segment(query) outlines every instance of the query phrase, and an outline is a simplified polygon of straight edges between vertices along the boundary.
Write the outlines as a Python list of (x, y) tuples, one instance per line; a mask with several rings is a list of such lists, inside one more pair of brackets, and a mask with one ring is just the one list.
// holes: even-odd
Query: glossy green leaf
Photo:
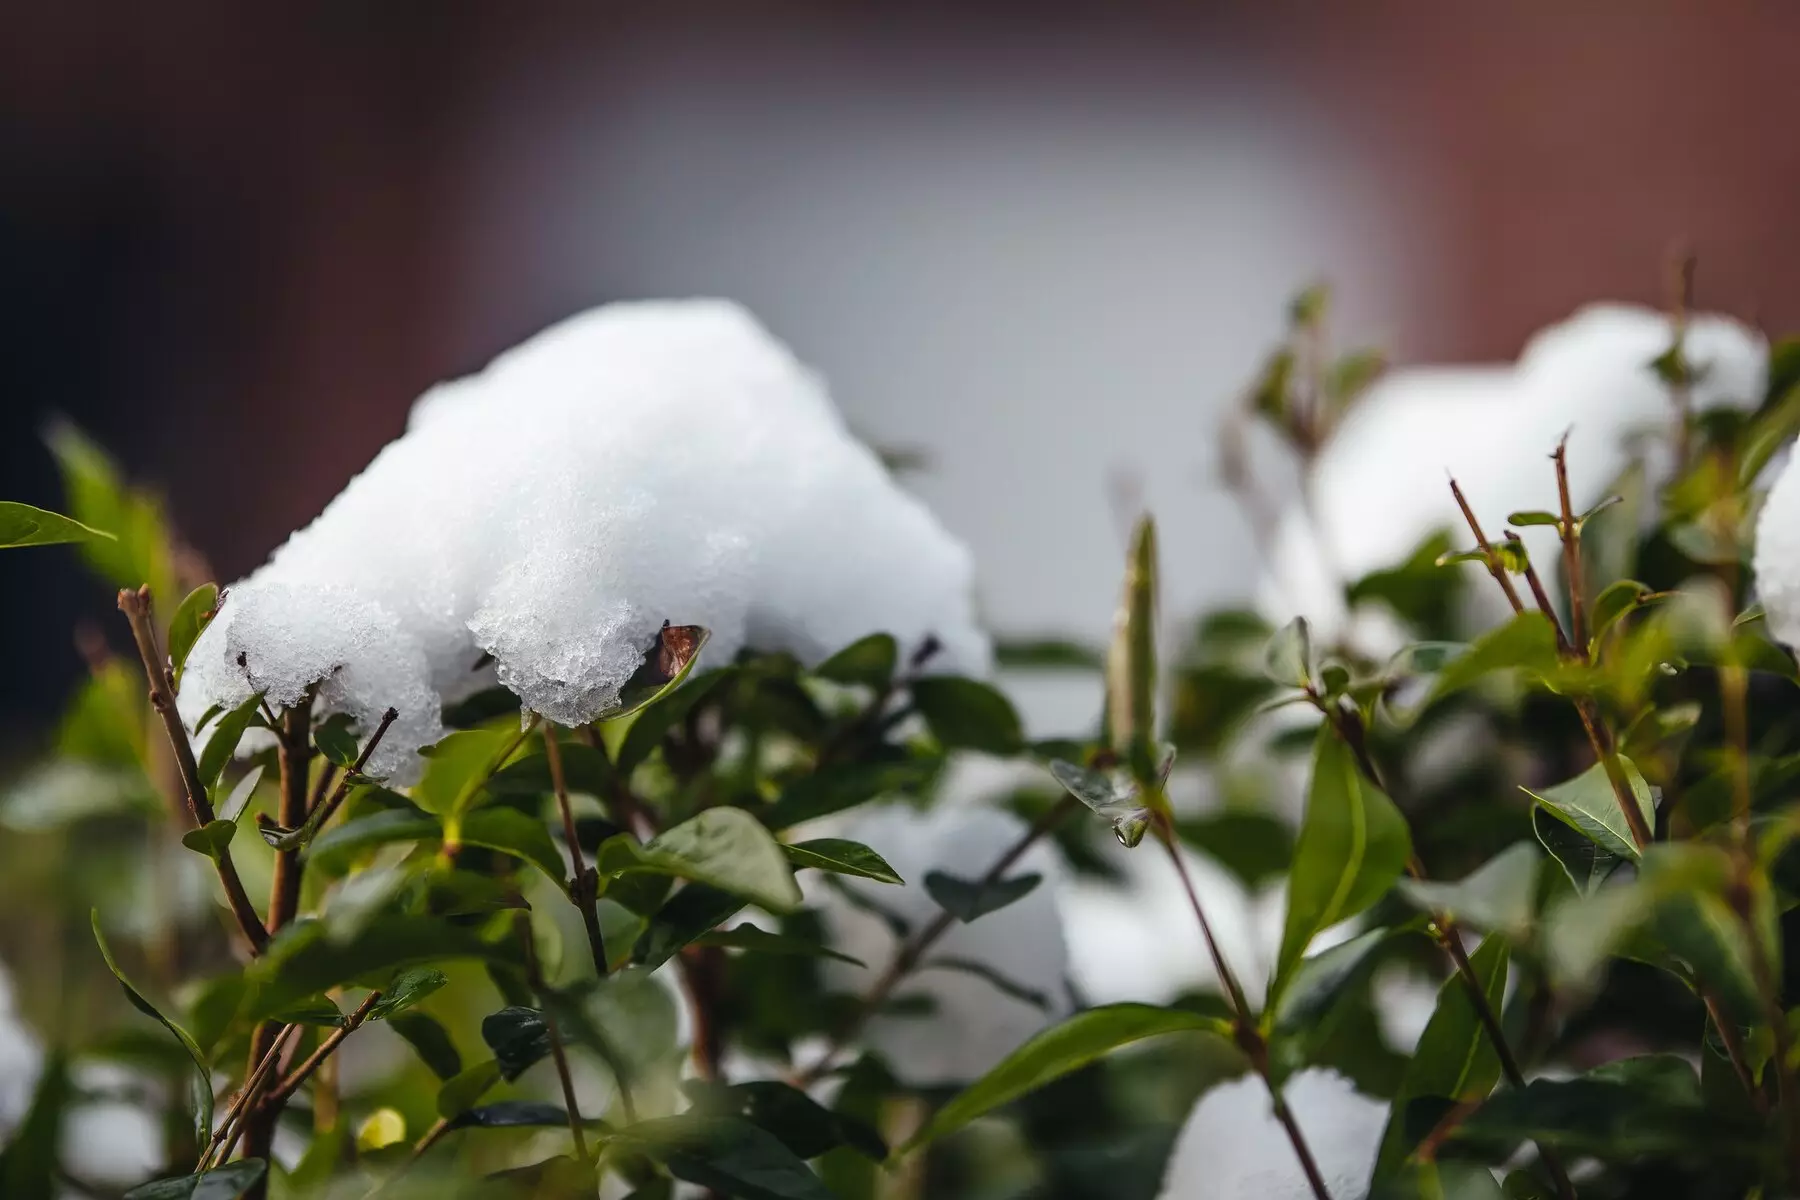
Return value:
[(995, 880), (990, 883), (962, 879), (934, 869), (926, 873), (923, 882), (926, 890), (936, 903), (963, 923), (970, 923), (983, 916), (1009, 906), (1032, 892), (1042, 881), (1041, 875), (1031, 873)]
[[(1603, 763), (1597, 763), (1577, 777), (1539, 793), (1521, 788), (1538, 802), (1539, 810), (1555, 818), (1586, 837), (1607, 854), (1623, 859), (1636, 859), (1640, 853)], [(1653, 795), (1641, 773), (1629, 759), (1617, 755), (1617, 761), (1645, 824), (1654, 829), (1655, 817)], [(1572, 870), (1571, 877), (1578, 886), (1584, 886), (1585, 881)], [(1546, 849), (1556, 854), (1559, 847), (1546, 843)]]
[(941, 766), (941, 760), (910, 757), (886, 761), (835, 763), (818, 769), (788, 784), (777, 801), (762, 816), (768, 828), (779, 830), (852, 808), (883, 795), (915, 792), (927, 785)]
[(602, 720), (613, 721), (629, 717), (677, 689), (693, 669), (710, 634), (708, 630), (699, 626), (674, 626), (665, 621), (656, 641), (647, 652), (640, 667), (621, 688), (617, 708), (603, 715)]
[(422, 1062), (441, 1080), (450, 1080), (463, 1071), (461, 1058), (452, 1039), (441, 1023), (426, 1014), (415, 1011), (405, 1011), (388, 1018), (388, 1026), (411, 1046)]
[(809, 867), (839, 874), (865, 878), (898, 886), (905, 882), (884, 859), (870, 847), (854, 841), (834, 838), (822, 838), (783, 846), (784, 853), (796, 869)]
[(893, 636), (877, 632), (863, 638), (838, 651), (814, 668), (813, 675), (838, 683), (860, 685), (879, 690), (889, 687), (898, 665), (898, 649)]
[(441, 971), (430, 968), (410, 968), (399, 973), (383, 992), (381, 999), (369, 1010), (366, 1020), (386, 1020), (406, 1011), (446, 985), (449, 978)]
[(1391, 801), (1362, 776), (1352, 755), (1328, 727), (1321, 727), (1315, 741), (1311, 784), (1289, 878), (1288, 907), (1272, 992), (1277, 995), (1317, 934), (1365, 910), (1389, 890), (1402, 873), (1412, 849), (1407, 823)]
[(1658, 594), (1646, 585), (1634, 580), (1620, 580), (1606, 586), (1591, 605), (1589, 624), (1590, 648), (1597, 648), (1608, 631), (1621, 619), (1652, 601)]
[(1287, 687), (1304, 688), (1311, 683), (1313, 672), (1313, 658), (1309, 626), (1304, 617), (1296, 617), (1273, 635), (1266, 648), (1264, 658), (1264, 672), (1272, 680)]
[[(775, 913), (789, 912), (803, 900), (785, 851), (762, 824), (739, 808), (712, 808), (664, 832), (633, 852), (628, 870), (651, 870), (706, 884), (742, 896)], [(611, 873), (603, 863), (602, 871)]]
[(350, 732), (348, 719), (340, 714), (317, 726), (313, 731), (314, 744), (321, 755), (330, 762), (345, 768), (351, 768), (358, 757), (359, 749), (355, 736)]
[(1044, 1086), (1130, 1043), (1177, 1032), (1203, 1032), (1229, 1038), (1229, 1027), (1223, 1020), (1187, 1011), (1134, 1003), (1119, 1003), (1085, 1010), (1029, 1039), (974, 1084), (949, 1101), (897, 1152), (902, 1155), (963, 1127), (982, 1116)]
[(1540, 510), (1515, 511), (1507, 516), (1506, 523), (1515, 527), (1560, 526), (1561, 520), (1558, 514)]
[(827, 946), (804, 938), (769, 932), (747, 923), (728, 930), (715, 930), (704, 933), (694, 939), (694, 944), (737, 949), (752, 952), (809, 957), (828, 958), (859, 966), (868, 965), (861, 960), (834, 950)]
[(710, 1116), (691, 1112), (678, 1116), (642, 1121), (617, 1132), (612, 1139), (661, 1163), (676, 1178), (739, 1200), (835, 1200), (816, 1174), (775, 1136), (742, 1118)]
[(976, 680), (954, 676), (931, 676), (913, 681), (909, 686), (913, 703), (940, 744), (949, 749), (970, 749), (996, 755), (1015, 755), (1023, 748), (1024, 738), (1020, 720), (1010, 701), (991, 685)]
[(530, 1100), (505, 1100), (464, 1110), (450, 1120), (449, 1127), (453, 1129), (474, 1128), (499, 1128), (568, 1127), (569, 1115), (566, 1109), (555, 1105)]
[(92, 528), (71, 518), (21, 502), (0, 501), (0, 548), (11, 548), (80, 542), (97, 538), (113, 540), (114, 534)]
[(813, 1159), (843, 1144), (878, 1163), (887, 1157), (887, 1147), (875, 1130), (856, 1118), (828, 1109), (796, 1087), (775, 1081), (756, 1081), (727, 1086), (693, 1079), (682, 1085), (697, 1110), (709, 1114), (741, 1116), (777, 1138), (799, 1158)]
[(243, 735), (253, 720), (257, 719), (263, 696), (258, 693), (220, 716), (213, 725), (211, 734), (197, 761), (201, 780), (209, 791), (216, 787), (225, 767), (234, 755)]
[(237, 823), (247, 810), (250, 801), (264, 773), (264, 767), (259, 764), (254, 766), (239, 779), (225, 799), (217, 808), (219, 819), (230, 822)]
[(657, 913), (633, 949), (632, 959), (650, 969), (661, 966), (685, 945), (729, 919), (745, 906), (744, 898), (701, 884), (689, 884), (676, 893)]
[[(1421, 1035), (1393, 1106), (1376, 1169), (1377, 1177), (1395, 1172), (1412, 1147), (1403, 1122), (1407, 1104), (1423, 1097), (1441, 1098), (1457, 1103), (1480, 1100), (1493, 1090), (1501, 1075), (1500, 1060), (1460, 976), (1452, 975), (1440, 988), (1435, 1011)], [(1509, 952), (1504, 938), (1490, 935), (1470, 957), (1470, 964), (1492, 1011), (1499, 1013), (1508, 972)]]
[(1124, 768), (1102, 771), (1079, 766), (1062, 759), (1052, 759), (1047, 767), (1059, 784), (1098, 816), (1110, 823), (1118, 841), (1127, 848), (1133, 848), (1141, 842), (1153, 819), (1153, 813), (1142, 800), (1142, 788)]
[(1446, 662), (1438, 672), (1427, 701), (1431, 704), (1497, 673), (1519, 670), (1543, 674), (1553, 672), (1559, 662), (1554, 630), (1543, 613), (1531, 611), (1520, 614), (1471, 643), (1465, 651)]
[(543, 1014), (537, 1010), (524, 1007), (507, 1007), (485, 1017), (481, 1025), (482, 1037), (494, 1054), (504, 1079), (512, 1081), (551, 1053), (551, 1036)]
[(182, 846), (217, 861), (226, 851), (238, 830), (235, 822), (225, 819), (216, 819), (199, 828), (188, 831), (181, 836)]
[(420, 751), (427, 758), (423, 778), (411, 791), (411, 799), (420, 809), (447, 817), (456, 817), (469, 809), (485, 786), (487, 779), (502, 769), (506, 760), (522, 742), (518, 727), (484, 728), (455, 731), (437, 743)]
[[(397, 842), (417, 842), (441, 846), (444, 832), (436, 818), (412, 810), (391, 809), (343, 823), (318, 836), (309, 846), (308, 861), (336, 871), (357, 855), (376, 847)], [(565, 868), (560, 850), (544, 825), (516, 809), (496, 807), (476, 810), (462, 817), (460, 843), (506, 852), (534, 865), (560, 886), (566, 887)]]
[(253, 994), (246, 1000), (246, 1019), (263, 1019), (304, 998), (342, 986), (377, 987), (392, 979), (395, 971), (415, 966), (438, 965), (460, 959), (515, 966), (521, 955), (515, 938), (486, 938), (480, 929), (439, 918), (388, 912), (381, 920), (368, 922), (342, 940), (328, 936), (324, 924), (314, 917), (293, 922), (272, 939), (264, 954), (244, 969)]
[(193, 646), (217, 609), (220, 591), (216, 583), (205, 583), (194, 589), (182, 601), (171, 618), (168, 636), (168, 648), (175, 688), (179, 690), (185, 662)]
[(103, 959), (134, 1008), (161, 1024), (180, 1044), (192, 1061), (194, 1069), (191, 1079), (190, 1094), (194, 1110), (194, 1126), (197, 1138), (203, 1143), (212, 1131), (213, 1103), (211, 1080), (205, 1055), (188, 1031), (162, 1014), (131, 982), (118, 965), (102, 932), (98, 910), (91, 912), (91, 923), (94, 936)]
[(1370, 930), (1301, 961), (1279, 997), (1279, 1006), (1274, 1015), (1274, 1028), (1285, 1033), (1295, 1033), (1313, 1026), (1328, 1012), (1342, 994), (1372, 968), (1377, 951), (1403, 930), (1379, 928)]
[(164, 1179), (141, 1185), (126, 1192), (122, 1200), (236, 1200), (263, 1178), (267, 1171), (267, 1162), (259, 1158), (237, 1160), (201, 1174), (184, 1177)]

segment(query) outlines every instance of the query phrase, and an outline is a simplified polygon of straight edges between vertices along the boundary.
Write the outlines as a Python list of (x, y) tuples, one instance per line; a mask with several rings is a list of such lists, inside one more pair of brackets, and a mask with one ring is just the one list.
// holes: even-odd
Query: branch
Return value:
[[(149, 701), (161, 719), (178, 764), (190, 814), (197, 829), (215, 819), (215, 813), (200, 775), (192, 747), (174, 703), (173, 684), (158, 645), (151, 617), (152, 598), (147, 584), (136, 590), (120, 590), (117, 603), (129, 623), (149, 685)], [(253, 953), (260, 954), (269, 940), (268, 933), (249, 898), (227, 847), (221, 847), (214, 860), (219, 878), (237, 924), (252, 947)]]
[(597, 909), (599, 877), (597, 869), (585, 863), (566, 783), (561, 757), (556, 725), (546, 722), (543, 729), (547, 760), (571, 858), (570, 897), (580, 912), (584, 923), (594, 966), (599, 977), (604, 978), (609, 972), (609, 964)]
[(585, 1166), (589, 1161), (589, 1156), (581, 1126), (582, 1122), (566, 1053), (552, 1006), (547, 1000), (548, 990), (541, 972), (528, 916), (519, 912), (515, 917), (515, 928), (523, 946), (528, 984), (538, 998), (552, 1055), (565, 1100), (569, 1126), (578, 1158)]
[[(837, 1057), (868, 1021), (886, 1002), (898, 985), (917, 967), (928, 950), (954, 924), (955, 918), (948, 910), (941, 912), (931, 923), (902, 943), (887, 967), (859, 1004), (855, 1013), (832, 1037), (827, 1047), (812, 1065), (798, 1073), (794, 1079), (796, 1086), (805, 1088), (829, 1071)], [(1065, 796), (1060, 803), (1052, 807), (993, 864), (977, 883), (977, 891), (984, 890), (999, 881), (1037, 841), (1060, 825), (1081, 804), (1073, 796)]]
[(271, 1073), (288, 1041), (300, 1027), (296, 1022), (285, 1026), (272, 1038), (266, 1050), (256, 1059), (244, 1085), (223, 1121), (214, 1133), (199, 1160), (198, 1169), (204, 1169), (209, 1160), (218, 1152), (221, 1162), (227, 1156), (246, 1122), (246, 1114), (251, 1112), (258, 1092)]
[(374, 990), (345, 1021), (345, 1023), (328, 1035), (305, 1061), (268, 1092), (262, 1102), (264, 1107), (278, 1109), (320, 1067), (351, 1033), (362, 1025), (383, 994)]
[(1566, 459), (1568, 434), (1565, 433), (1552, 456), (1558, 485), (1561, 522), (1559, 528), (1563, 548), (1565, 575), (1568, 590), (1572, 640), (1577, 651), (1585, 661), (1589, 656), (1586, 622), (1586, 592), (1580, 542), (1580, 531), (1574, 515)]

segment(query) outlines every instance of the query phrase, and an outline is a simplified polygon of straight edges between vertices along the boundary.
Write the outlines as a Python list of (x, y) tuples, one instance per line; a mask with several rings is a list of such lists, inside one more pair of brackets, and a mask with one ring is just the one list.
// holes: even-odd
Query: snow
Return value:
[[(1399, 564), (1434, 531), (1448, 530), (1459, 548), (1472, 542), (1448, 488), (1446, 474), (1455, 475), (1490, 537), (1499, 537), (1509, 512), (1558, 506), (1550, 455), (1566, 430), (1572, 500), (1579, 512), (1602, 498), (1634, 458), (1633, 441), (1654, 440), (1642, 448), (1652, 479), (1665, 478), (1669, 467), (1666, 439), (1674, 414), (1668, 390), (1649, 365), (1674, 342), (1670, 317), (1648, 308), (1597, 303), (1534, 335), (1514, 365), (1409, 368), (1391, 372), (1371, 388), (1316, 459), (1308, 482), (1309, 503), (1294, 503), (1281, 520), (1259, 599), (1267, 616), (1280, 622), (1304, 614), (1328, 640), (1351, 628), (1343, 587), (1375, 570)], [(1768, 347), (1762, 334), (1728, 317), (1695, 314), (1686, 328), (1685, 353), (1702, 374), (1690, 392), (1693, 408), (1756, 407), (1767, 389)], [(1524, 530), (1526, 545), (1539, 563), (1556, 553), (1553, 529)], [(1392, 642), (1391, 631), (1369, 630), (1376, 642)]]
[(1769, 632), (1779, 641), (1790, 646), (1800, 645), (1800, 456), (1790, 456), (1769, 492), (1757, 521), (1753, 562), (1757, 593), (1766, 610)]
[(405, 434), (384, 448), (323, 512), (229, 594), (190, 656), (179, 705), (190, 728), (213, 703), (230, 705), (265, 689), (272, 705), (289, 705), (320, 682), (316, 712), (346, 712), (367, 733), (390, 705), (401, 715), (370, 765), (375, 774), (416, 775), (416, 749), (441, 737), (440, 706), (498, 680), (517, 694), (525, 708), (567, 725), (589, 722), (610, 709), (664, 621), (710, 628), (709, 661), (726, 661), (744, 646), (816, 661), (870, 631), (892, 632), (909, 652), (934, 636), (942, 646), (926, 669), (985, 675), (991, 648), (974, 620), (969, 553), (847, 432), (821, 381), (738, 306), (717, 299), (610, 304), (573, 317), (502, 355), (479, 374), (435, 387), (415, 404)]
[[(1314, 1200), (1290, 1141), (1273, 1115), (1265, 1083), (1252, 1073), (1215, 1087), (1200, 1098), (1177, 1139), (1159, 1195), (1165, 1200)], [(1282, 1091), (1334, 1200), (1358, 1200), (1365, 1195), (1387, 1118), (1387, 1106), (1356, 1091), (1350, 1081), (1329, 1070), (1314, 1068), (1295, 1073), (1285, 1084)]]
[[(897, 996), (926, 996), (936, 1004), (932, 1014), (879, 1014), (865, 1026), (864, 1041), (884, 1057), (896, 1076), (913, 1087), (953, 1084), (979, 1077), (1033, 1035), (1067, 1014), (1067, 956), (1056, 898), (1063, 866), (1052, 847), (1039, 841), (1019, 861), (1007, 878), (1036, 873), (1044, 880), (1022, 899), (969, 923), (954, 923), (925, 958), (973, 960), (1049, 1000), (1050, 1012), (999, 991), (991, 982), (963, 971), (929, 965), (899, 987)], [(1025, 823), (1010, 813), (974, 803), (950, 803), (923, 812), (899, 803), (865, 812), (843, 834), (873, 847), (906, 881), (904, 888), (847, 878), (843, 884), (907, 920), (916, 931), (942, 912), (924, 888), (924, 875), (935, 870), (974, 882), (1028, 831)], [(863, 994), (892, 959), (897, 943), (882, 919), (858, 909), (833, 890), (815, 886), (813, 900), (819, 905), (833, 947), (868, 964), (866, 969), (835, 962), (828, 964), (828, 982), (834, 989)]]

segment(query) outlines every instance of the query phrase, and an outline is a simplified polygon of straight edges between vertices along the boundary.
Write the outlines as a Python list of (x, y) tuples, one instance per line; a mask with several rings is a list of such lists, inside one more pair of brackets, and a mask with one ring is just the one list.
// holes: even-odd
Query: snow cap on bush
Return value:
[[(1197, 1103), (1177, 1139), (1159, 1195), (1165, 1200), (1314, 1200), (1291, 1141), (1273, 1114), (1268, 1092), (1261, 1078), (1250, 1074), (1212, 1088)], [(1357, 1200), (1366, 1195), (1388, 1114), (1384, 1103), (1358, 1093), (1350, 1081), (1330, 1070), (1311, 1068), (1289, 1077), (1282, 1091), (1334, 1200)]]
[(1757, 593), (1767, 613), (1769, 632), (1779, 641), (1790, 646), (1800, 645), (1800, 456), (1790, 455), (1766, 498), (1757, 520), (1753, 564)]
[[(921, 996), (931, 1001), (931, 1012), (879, 1012), (865, 1027), (864, 1040), (885, 1059), (896, 1077), (913, 1086), (949, 1085), (978, 1077), (1021, 1043), (1067, 1013), (1067, 952), (1055, 895), (1061, 883), (1062, 863), (1052, 848), (1039, 841), (1011, 868), (1007, 880), (1035, 873), (1042, 881), (1021, 899), (969, 922), (953, 924), (898, 993), (900, 997)], [(943, 912), (925, 888), (926, 874), (935, 871), (973, 883), (1027, 833), (1027, 824), (1008, 812), (976, 804), (944, 804), (924, 812), (897, 803), (862, 815), (844, 835), (872, 846), (907, 881), (904, 888), (846, 879), (843, 884), (907, 921), (916, 932)], [(858, 908), (842, 896), (821, 888), (816, 893), (833, 947), (868, 964), (867, 969), (832, 962), (828, 967), (833, 987), (862, 994), (891, 960), (898, 944), (882, 918)], [(976, 963), (1046, 1001), (1043, 1008), (999, 989), (993, 981), (941, 963)]]
[(665, 622), (709, 628), (708, 659), (725, 662), (743, 645), (815, 661), (868, 632), (892, 632), (908, 650), (933, 637), (941, 645), (927, 669), (984, 674), (991, 651), (973, 616), (970, 557), (921, 504), (895, 486), (876, 456), (847, 432), (820, 380), (736, 304), (701, 300), (608, 305), (573, 317), (499, 357), (480, 374), (434, 388), (415, 405), (405, 434), (384, 448), (324, 511), (230, 593), (189, 657), (179, 707), (190, 727), (214, 704), (234, 705), (263, 690), (273, 706), (291, 705), (319, 683), (317, 712), (347, 712), (366, 734), (390, 705), (400, 713), (369, 769), (412, 777), (418, 748), (441, 738), (440, 707), (499, 679), (531, 710), (570, 725), (606, 714)]
[[(1458, 546), (1469, 542), (1466, 527), (1447, 486), (1446, 471), (1455, 477), (1492, 538), (1513, 511), (1555, 508), (1555, 479), (1548, 457), (1566, 430), (1572, 500), (1578, 512), (1600, 500), (1631, 461), (1633, 438), (1646, 433), (1662, 439), (1644, 448), (1653, 479), (1668, 472), (1666, 434), (1675, 419), (1668, 387), (1651, 364), (1675, 343), (1671, 317), (1643, 307), (1598, 303), (1534, 335), (1514, 366), (1415, 367), (1390, 372), (1368, 390), (1317, 457), (1308, 480), (1309, 504), (1295, 504), (1282, 519), (1260, 596), (1266, 615), (1279, 622), (1304, 614), (1327, 639), (1339, 635), (1348, 616), (1342, 589), (1375, 570), (1397, 565), (1435, 531), (1448, 529)], [(1689, 392), (1692, 408), (1754, 407), (1762, 402), (1768, 375), (1768, 345), (1761, 333), (1726, 316), (1691, 315), (1683, 339), (1685, 357), (1698, 375)], [(1540, 560), (1554, 551), (1554, 531), (1525, 530), (1527, 545)]]

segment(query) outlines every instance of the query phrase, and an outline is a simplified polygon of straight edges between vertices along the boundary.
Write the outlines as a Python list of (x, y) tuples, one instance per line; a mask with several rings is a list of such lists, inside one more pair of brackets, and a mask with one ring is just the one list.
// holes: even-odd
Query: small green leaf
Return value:
[(1304, 617), (1296, 617), (1272, 636), (1264, 653), (1264, 672), (1274, 682), (1290, 687), (1305, 688), (1310, 684), (1313, 673), (1313, 661), (1309, 627)]
[(692, 1079), (682, 1085), (698, 1111), (709, 1114), (741, 1116), (777, 1138), (798, 1157), (812, 1160), (839, 1145), (847, 1145), (877, 1163), (887, 1158), (887, 1147), (875, 1130), (854, 1117), (827, 1109), (798, 1088), (774, 1081), (756, 1081), (728, 1086)]
[(1030, 873), (987, 883), (966, 880), (935, 870), (926, 872), (923, 880), (925, 888), (935, 902), (963, 923), (970, 923), (983, 916), (1008, 906), (1025, 897), (1043, 881), (1041, 875)]
[(739, 1200), (835, 1200), (815, 1173), (774, 1135), (741, 1118), (712, 1116), (691, 1112), (676, 1116), (643, 1121), (618, 1131), (614, 1140), (661, 1163), (676, 1178)]
[(1279, 999), (1279, 1008), (1275, 1015), (1275, 1029), (1285, 1033), (1294, 1033), (1311, 1027), (1327, 1013), (1338, 998), (1373, 965), (1375, 952), (1403, 930), (1380, 928), (1368, 931), (1301, 961)]
[[(1412, 1147), (1403, 1120), (1409, 1102), (1430, 1096), (1460, 1103), (1481, 1100), (1491, 1092), (1501, 1075), (1500, 1059), (1476, 1011), (1462, 977), (1454, 975), (1441, 985), (1435, 1010), (1419, 1040), (1395, 1101), (1376, 1167), (1377, 1178), (1397, 1170)], [(1500, 1011), (1508, 971), (1509, 955), (1504, 938), (1490, 935), (1470, 957), (1470, 964), (1493, 1012)]]
[(896, 1154), (902, 1156), (1072, 1072), (1125, 1045), (1152, 1037), (1179, 1032), (1205, 1032), (1228, 1038), (1230, 1029), (1223, 1020), (1188, 1011), (1135, 1003), (1120, 1003), (1088, 1009), (1031, 1038), (975, 1083), (945, 1104)]
[(1607, 586), (1594, 601), (1591, 611), (1590, 626), (1590, 648), (1598, 647), (1607, 632), (1622, 618), (1655, 599), (1659, 595), (1646, 585), (1634, 580), (1619, 580)]
[(466, 1069), (443, 1083), (436, 1096), (436, 1109), (440, 1117), (450, 1120), (477, 1104), (484, 1095), (501, 1081), (502, 1071), (498, 1061), (490, 1059)]
[(1124, 769), (1100, 771), (1078, 766), (1063, 759), (1052, 759), (1047, 766), (1051, 774), (1071, 794), (1112, 826), (1116, 839), (1128, 849), (1137, 846), (1150, 827), (1152, 816), (1150, 809), (1140, 800), (1141, 788)]
[[(1541, 809), (1583, 835), (1615, 858), (1637, 859), (1639, 851), (1603, 763), (1597, 763), (1579, 776), (1540, 793), (1520, 788), (1540, 804)], [(1649, 786), (1633, 762), (1621, 755), (1614, 757), (1626, 780), (1645, 825), (1653, 828), (1655, 823), (1654, 800)], [(1585, 882), (1571, 870), (1571, 878), (1580, 888)], [(1546, 849), (1555, 854), (1559, 848), (1546, 842)]]
[[(407, 841), (442, 844), (443, 830), (435, 818), (410, 809), (390, 809), (338, 825), (311, 841), (307, 860), (334, 871), (362, 853), (381, 845)], [(561, 854), (544, 825), (516, 809), (495, 807), (478, 809), (462, 818), (459, 843), (507, 852), (535, 866), (567, 890)]]
[(236, 823), (247, 809), (250, 801), (264, 773), (264, 767), (260, 764), (254, 766), (239, 779), (218, 809), (219, 819), (230, 822)]
[(551, 1039), (548, 1026), (541, 1012), (526, 1007), (506, 1007), (484, 1018), (481, 1025), (482, 1037), (494, 1054), (503, 1078), (510, 1082), (551, 1053)]
[(441, 1023), (426, 1014), (415, 1011), (406, 1011), (388, 1018), (388, 1026), (411, 1046), (422, 1062), (441, 1080), (449, 1080), (461, 1073), (463, 1069), (460, 1055), (454, 1043)]
[(913, 703), (939, 743), (948, 749), (969, 749), (1002, 756), (1016, 754), (1024, 747), (1024, 737), (1019, 718), (1010, 701), (992, 686), (972, 679), (954, 676), (932, 676), (914, 680), (909, 686)]
[(739, 808), (712, 808), (668, 830), (635, 851), (635, 861), (628, 869), (650, 870), (706, 884), (743, 896), (772, 912), (783, 913), (799, 907), (802, 897), (784, 849), (760, 822)]
[(1000, 668), (1012, 670), (1071, 670), (1096, 671), (1104, 668), (1104, 653), (1084, 644), (1059, 638), (1035, 638), (998, 641), (995, 646), (995, 662)]
[(816, 667), (812, 673), (818, 677), (839, 683), (865, 686), (879, 691), (891, 685), (898, 661), (898, 649), (893, 636), (878, 632), (861, 639), (838, 651)]
[(1407, 823), (1388, 797), (1363, 778), (1352, 755), (1328, 726), (1322, 726), (1315, 741), (1311, 786), (1290, 872), (1288, 907), (1272, 992), (1276, 997), (1316, 934), (1362, 912), (1386, 893), (1402, 873), (1412, 849)]
[(179, 690), (185, 662), (194, 644), (215, 613), (218, 604), (219, 588), (215, 583), (206, 583), (196, 588), (185, 597), (171, 618), (168, 637), (169, 655), (175, 688)]
[(762, 816), (767, 827), (779, 830), (852, 808), (883, 795), (894, 793), (916, 793), (933, 779), (942, 765), (941, 757), (925, 758), (910, 757), (886, 761), (845, 762), (824, 766), (786, 785), (779, 799)]
[(122, 1200), (236, 1200), (263, 1178), (267, 1171), (267, 1162), (259, 1158), (237, 1160), (201, 1174), (184, 1177), (164, 1179), (141, 1185), (126, 1192)]
[(656, 914), (633, 948), (632, 959), (650, 969), (661, 966), (684, 946), (729, 919), (745, 906), (744, 898), (701, 884), (689, 884), (676, 893)]
[(883, 858), (867, 845), (845, 839), (824, 838), (783, 846), (784, 853), (796, 869), (809, 867), (839, 874), (866, 878), (885, 883), (899, 885), (905, 882)]
[(449, 978), (441, 971), (429, 968), (413, 968), (401, 971), (383, 992), (382, 997), (370, 1010), (366, 1020), (383, 1020), (391, 1018), (411, 1008), (447, 984)]
[(210, 1074), (205, 1057), (193, 1038), (185, 1029), (168, 1019), (137, 990), (118, 965), (106, 941), (97, 908), (90, 913), (93, 934), (104, 961), (124, 992), (128, 1000), (138, 1011), (160, 1023), (181, 1045), (193, 1062), (194, 1070), (190, 1090), (194, 1111), (194, 1125), (197, 1138), (203, 1143), (212, 1133), (213, 1098)]
[(1426, 912), (1446, 914), (1461, 925), (1484, 931), (1500, 932), (1517, 942), (1527, 937), (1533, 922), (1538, 867), (1542, 860), (1537, 848), (1523, 840), (1508, 847), (1459, 882), (1451, 883), (1401, 878), (1396, 885), (1405, 897)]
[(79, 542), (95, 538), (114, 540), (114, 534), (92, 528), (68, 517), (21, 502), (0, 501), (0, 548), (10, 548)]
[(209, 791), (216, 786), (227, 764), (232, 758), (245, 731), (256, 717), (263, 698), (262, 693), (257, 693), (219, 717), (199, 759), (198, 765), (201, 781)]
[(1520, 614), (1479, 638), (1462, 653), (1448, 660), (1439, 671), (1426, 703), (1430, 704), (1476, 683), (1489, 675), (1504, 671), (1523, 670), (1542, 674), (1552, 672), (1559, 662), (1554, 632), (1547, 618), (1540, 612), (1531, 611)]
[(524, 1100), (507, 1100), (464, 1110), (449, 1121), (450, 1129), (482, 1128), (568, 1127), (569, 1115), (565, 1108), (541, 1102)]
[(1540, 510), (1529, 510), (1511, 513), (1507, 518), (1507, 525), (1518, 527), (1549, 526), (1560, 526), (1561, 520), (1558, 514)]
[(350, 733), (348, 718), (340, 714), (320, 725), (314, 731), (314, 743), (319, 752), (329, 761), (347, 769), (353, 767), (360, 751), (354, 735)]
[(808, 957), (828, 958), (859, 966), (868, 965), (860, 960), (808, 939), (769, 932), (747, 923), (728, 930), (714, 930), (702, 934), (693, 940), (693, 944), (737, 949), (753, 952)]
[(216, 819), (199, 828), (190, 830), (181, 836), (183, 846), (216, 861), (225, 853), (237, 831), (236, 822), (226, 819)]

